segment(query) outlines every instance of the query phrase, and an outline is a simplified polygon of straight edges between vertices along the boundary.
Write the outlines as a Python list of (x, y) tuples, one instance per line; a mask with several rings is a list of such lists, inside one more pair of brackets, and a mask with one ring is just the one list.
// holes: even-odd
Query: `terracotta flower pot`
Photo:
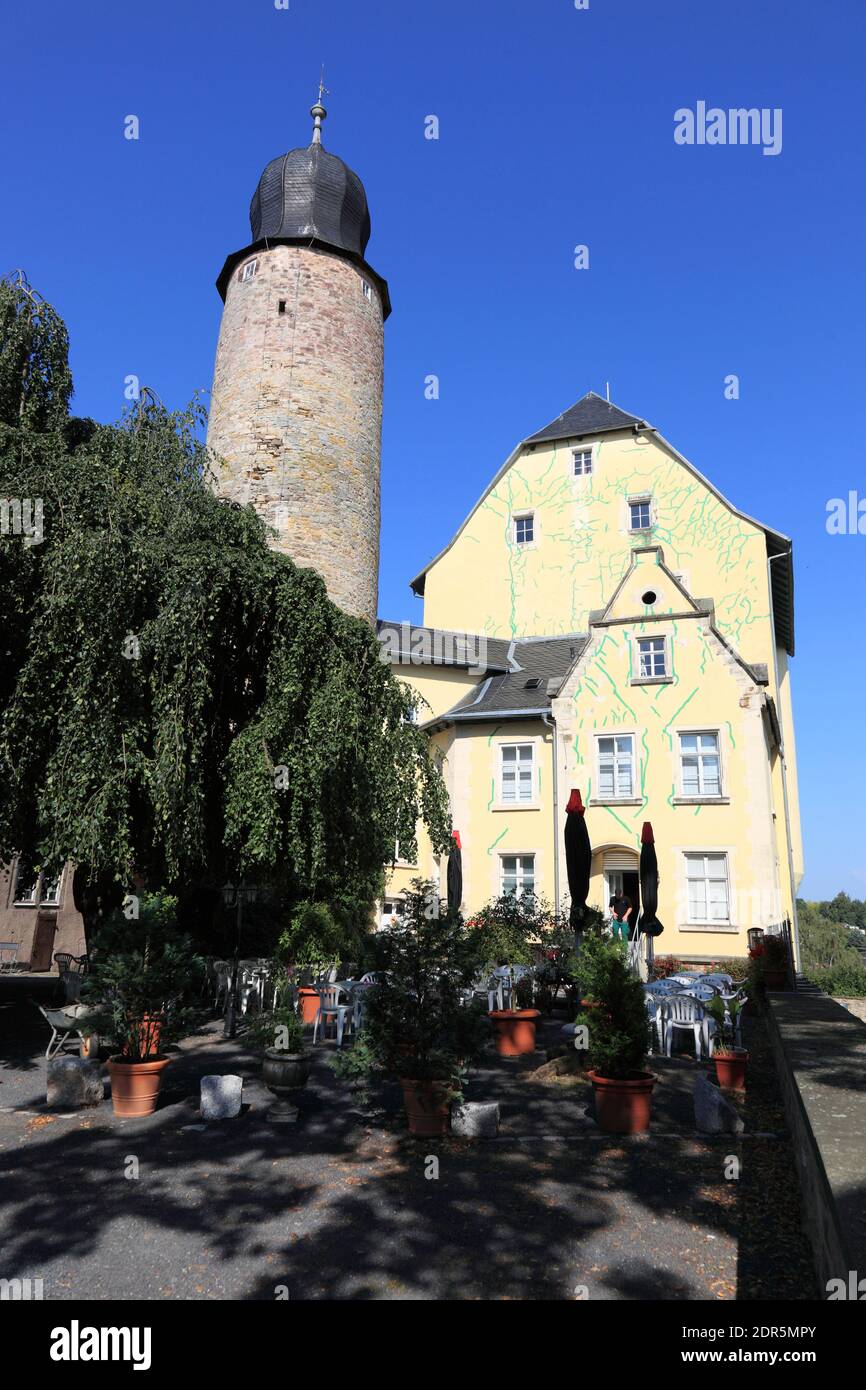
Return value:
[(447, 1081), (400, 1078), (410, 1134), (425, 1137), (440, 1136), (448, 1132), (450, 1127), (449, 1093), (450, 1087)]
[(713, 1059), (719, 1086), (724, 1089), (745, 1090), (745, 1075), (749, 1052), (743, 1049), (738, 1049), (731, 1053), (724, 1054), (714, 1053)]
[(536, 1020), (541, 1016), (538, 1009), (519, 1009), (517, 1010), (494, 1010), (489, 1013), (496, 1033), (496, 1047), (499, 1055), (510, 1057), (531, 1054), (535, 1049)]
[(624, 1080), (603, 1077), (591, 1070), (586, 1073), (593, 1085), (596, 1121), (601, 1129), (608, 1133), (627, 1134), (642, 1133), (650, 1128), (652, 1090), (657, 1078), (653, 1073), (644, 1071)]
[(157, 1057), (149, 1060), (132, 1062), (120, 1055), (108, 1059), (108, 1068), (111, 1080), (112, 1102), (115, 1115), (124, 1118), (133, 1118), (149, 1115), (156, 1110), (162, 1078), (162, 1074), (170, 1059), (166, 1057)]
[(298, 992), (299, 996), (300, 1017), (303, 1024), (313, 1026), (319, 1007), (319, 995), (313, 987), (301, 987)]

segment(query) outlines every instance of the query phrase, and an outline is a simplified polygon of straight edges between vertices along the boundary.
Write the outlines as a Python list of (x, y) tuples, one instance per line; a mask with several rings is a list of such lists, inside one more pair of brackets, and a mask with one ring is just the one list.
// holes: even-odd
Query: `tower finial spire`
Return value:
[(322, 96), (330, 93), (324, 84), (324, 65), (322, 65), (318, 93), (318, 99), (311, 109), (311, 114), (314, 119), (314, 123), (312, 139), (312, 144), (322, 144), (322, 123), (328, 114), (322, 103)]

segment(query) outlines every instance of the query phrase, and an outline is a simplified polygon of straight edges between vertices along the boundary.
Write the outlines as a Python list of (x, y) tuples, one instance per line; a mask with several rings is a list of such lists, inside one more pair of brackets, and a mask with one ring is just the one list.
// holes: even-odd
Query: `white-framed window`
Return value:
[(380, 925), (385, 928), (403, 925), (405, 921), (406, 901), (400, 897), (384, 899)]
[(529, 513), (513, 517), (513, 537), (515, 545), (528, 545), (534, 543), (534, 513)]
[(681, 787), (682, 795), (688, 797), (721, 797), (721, 778), (719, 736), (717, 732), (680, 733)]
[(634, 795), (635, 781), (634, 736), (629, 734), (598, 737), (598, 775), (597, 780), (599, 800), (631, 799)]
[(525, 854), (511, 855), (505, 854), (500, 857), (501, 873), (501, 894), (520, 896), (535, 893), (535, 854)]
[(726, 853), (687, 853), (684, 855), (689, 923), (700, 924), (730, 924), (730, 901), (727, 858)]
[(637, 638), (638, 664), (638, 673), (639, 679), (652, 679), (668, 676), (667, 661), (667, 645), (665, 637)]
[(39, 899), (39, 885), (40, 875), (24, 862), (19, 860), (16, 869), (15, 883), (13, 895), (13, 903), (22, 906), (35, 906)]
[(366, 280), (362, 280), (362, 292), (365, 298), (369, 300), (373, 299), (373, 293), (371, 285)]
[(12, 903), (17, 906), (39, 906), (54, 907), (59, 906), (63, 873), (52, 875), (37, 872), (29, 867), (25, 862), (19, 861), (16, 870)]
[(651, 530), (652, 522), (652, 506), (651, 497), (629, 499), (629, 530), (635, 531)]
[(500, 744), (500, 802), (504, 805), (514, 805), (531, 803), (535, 800), (534, 747), (533, 743)]
[(254, 258), (248, 261), (241, 267), (237, 278), (242, 282), (248, 282), (254, 277), (257, 271), (257, 259)]
[(42, 874), (41, 879), (40, 904), (47, 906), (58, 906), (60, 901), (60, 892), (62, 876), (62, 872), (56, 875)]
[(573, 476), (587, 476), (592, 474), (593, 470), (593, 449), (591, 448), (577, 448), (572, 450), (573, 466)]

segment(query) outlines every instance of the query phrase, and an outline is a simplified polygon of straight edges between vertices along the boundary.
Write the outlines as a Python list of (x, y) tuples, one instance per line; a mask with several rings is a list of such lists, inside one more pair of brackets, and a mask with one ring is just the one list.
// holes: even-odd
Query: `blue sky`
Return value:
[[(308, 140), (310, 107), (322, 60), (330, 93), (325, 142), (364, 178), (374, 223), (368, 259), (389, 281), (395, 310), (387, 326), (380, 612), (391, 619), (421, 618), (407, 581), (445, 543), (513, 446), (592, 388), (651, 421), (740, 508), (794, 537), (797, 635), (794, 691), (809, 896), (866, 895), (863, 802), (866, 748), (859, 718), (866, 681), (866, 536), (826, 534), (827, 499), (866, 491), (864, 460), (864, 194), (866, 5), (851, 0), (591, 0), (583, 11), (572, 0), (294, 1), (283, 11), (270, 0), (151, 0), (145, 7), (44, 0), (6, 15), (0, 118), (3, 145), (0, 271), (22, 266), (70, 325), (77, 413), (112, 420), (122, 409), (124, 376), (134, 372), (174, 407), (210, 384), (221, 305), (213, 283), (227, 253), (247, 244), (249, 199), (266, 160)], [(707, 104), (783, 109), (782, 151), (773, 158), (756, 147), (680, 147), (673, 142), (674, 111)], [(573, 270), (573, 247), (590, 246), (590, 271)], [(440, 401), (423, 398), (427, 373), (441, 377)], [(725, 400), (724, 377), (740, 376), (740, 400)], [(140, 140), (122, 138), (129, 113), (140, 117)], [(440, 117), (440, 140), (422, 137), (429, 113)]]

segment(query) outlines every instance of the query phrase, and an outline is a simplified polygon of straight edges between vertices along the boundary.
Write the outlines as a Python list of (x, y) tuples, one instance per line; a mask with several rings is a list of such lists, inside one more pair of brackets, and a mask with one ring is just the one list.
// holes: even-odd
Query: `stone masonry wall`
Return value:
[(227, 290), (217, 352), (207, 445), (225, 461), (219, 470), (219, 494), (243, 504), (250, 502), (279, 535), (274, 544), (303, 567), (312, 567), (324, 577), (331, 599), (350, 614), (376, 619), (380, 521), (380, 467), (383, 376), (383, 316), (378, 291), (358, 267), (336, 255), (313, 248), (279, 245), (258, 253), (256, 274), (244, 283), (239, 277), (245, 261), (235, 269)]

